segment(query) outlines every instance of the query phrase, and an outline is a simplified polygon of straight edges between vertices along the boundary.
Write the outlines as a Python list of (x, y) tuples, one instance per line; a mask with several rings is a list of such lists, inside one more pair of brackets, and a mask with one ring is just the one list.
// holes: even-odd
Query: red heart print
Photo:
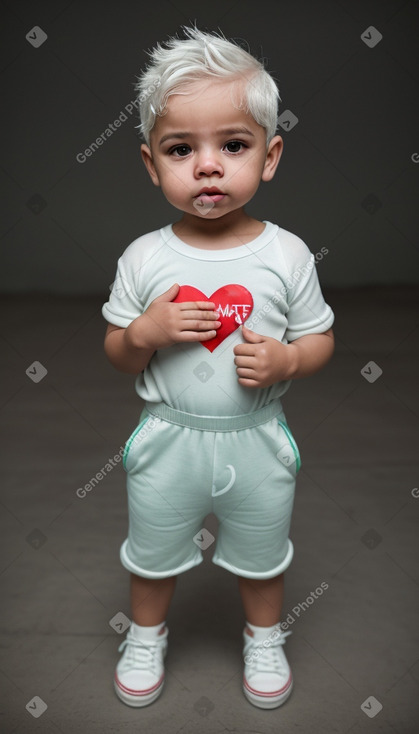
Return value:
[(221, 287), (208, 297), (198, 289), (192, 286), (186, 285), (181, 286), (177, 295), (173, 302), (203, 301), (213, 302), (220, 316), (218, 320), (221, 322), (221, 326), (217, 329), (217, 335), (211, 339), (200, 343), (212, 353), (220, 343), (233, 332), (248, 318), (253, 308), (253, 301), (252, 294), (244, 286), (236, 284), (229, 284)]

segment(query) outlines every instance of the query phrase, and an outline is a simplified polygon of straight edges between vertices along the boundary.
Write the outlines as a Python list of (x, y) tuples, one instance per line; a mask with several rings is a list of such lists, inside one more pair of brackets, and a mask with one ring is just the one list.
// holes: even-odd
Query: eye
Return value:
[(190, 153), (191, 149), (188, 145), (180, 145), (170, 149), (169, 153), (170, 155), (174, 155), (174, 157), (184, 157)]
[(225, 148), (228, 149), (228, 152), (233, 153), (239, 153), (242, 149), (247, 147), (243, 142), (233, 140), (235, 141), (233, 141), (228, 142), (225, 146)]

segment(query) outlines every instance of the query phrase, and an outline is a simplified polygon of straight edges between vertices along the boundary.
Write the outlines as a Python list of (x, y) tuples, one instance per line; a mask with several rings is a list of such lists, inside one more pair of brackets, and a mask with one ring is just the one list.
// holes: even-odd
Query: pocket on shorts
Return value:
[(152, 427), (151, 423), (152, 415), (144, 411), (145, 414), (138, 425), (134, 430), (126, 442), (122, 459), (124, 469), (128, 472), (132, 468), (133, 462), (142, 443), (150, 431)]
[(279, 446), (276, 455), (277, 457), (292, 473), (297, 474), (301, 467), (301, 458), (298, 446), (288, 425), (284, 420), (277, 418), (280, 435), (279, 436)]

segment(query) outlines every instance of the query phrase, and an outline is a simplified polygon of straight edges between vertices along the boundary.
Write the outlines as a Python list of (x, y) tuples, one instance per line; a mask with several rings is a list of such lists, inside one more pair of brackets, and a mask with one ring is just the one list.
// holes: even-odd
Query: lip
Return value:
[(196, 200), (200, 200), (204, 204), (213, 206), (216, 203), (224, 199), (226, 195), (216, 187), (204, 187), (194, 198)]
[(224, 196), (224, 193), (216, 187), (203, 187), (199, 192), (194, 198), (196, 198), (202, 195), (202, 194), (213, 195), (220, 195)]

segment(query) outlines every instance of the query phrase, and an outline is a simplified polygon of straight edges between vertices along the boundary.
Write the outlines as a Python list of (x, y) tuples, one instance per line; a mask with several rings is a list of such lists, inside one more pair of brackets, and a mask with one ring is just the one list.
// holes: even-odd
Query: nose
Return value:
[(205, 176), (208, 177), (214, 174), (223, 175), (223, 169), (220, 157), (222, 153), (210, 148), (204, 148), (197, 154), (195, 169), (195, 175), (197, 178)]

